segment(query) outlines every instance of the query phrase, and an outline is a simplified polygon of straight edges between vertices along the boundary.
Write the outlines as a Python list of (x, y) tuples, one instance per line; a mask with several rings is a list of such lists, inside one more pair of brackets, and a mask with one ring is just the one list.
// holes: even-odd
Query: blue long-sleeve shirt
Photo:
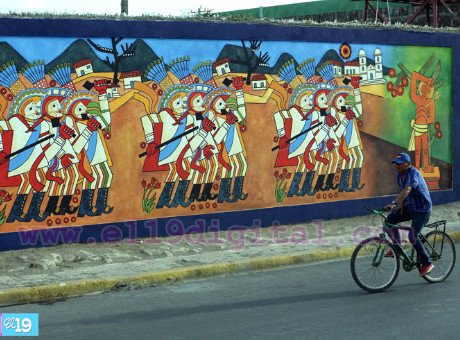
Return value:
[(413, 187), (409, 194), (406, 198), (404, 204), (404, 208), (409, 209), (420, 212), (427, 212), (431, 211), (432, 207), (432, 203), (429, 191), (426, 183), (421, 173), (415, 167), (411, 166), (403, 173), (398, 173), (397, 178), (398, 184), (401, 189), (403, 189), (407, 186)]

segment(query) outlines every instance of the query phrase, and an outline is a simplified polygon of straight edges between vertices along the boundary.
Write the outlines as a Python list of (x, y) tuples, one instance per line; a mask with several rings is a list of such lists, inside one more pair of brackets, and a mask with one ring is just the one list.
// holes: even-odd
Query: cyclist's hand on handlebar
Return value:
[(387, 212), (391, 212), (396, 211), (400, 209), (401, 209), (401, 205), (400, 207), (397, 203), (393, 202), (391, 204), (387, 205), (383, 208), (383, 211)]
[(386, 205), (382, 210), (386, 212), (387, 212), (391, 211), (394, 206), (395, 205), (389, 204), (391, 205)]

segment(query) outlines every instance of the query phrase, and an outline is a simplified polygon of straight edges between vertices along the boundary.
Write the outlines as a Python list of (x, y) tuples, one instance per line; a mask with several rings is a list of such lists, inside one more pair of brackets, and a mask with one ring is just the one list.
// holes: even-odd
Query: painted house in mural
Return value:
[(140, 71), (132, 71), (130, 72), (125, 72), (120, 74), (120, 80), (123, 80), (124, 88), (127, 89), (132, 89), (135, 81), (141, 82), (141, 78), (142, 74)]
[(263, 74), (256, 74), (251, 77), (251, 81), (252, 89), (255, 90), (266, 90), (267, 86), (267, 79), (265, 75)]
[(119, 91), (118, 90), (118, 86), (114, 85), (110, 86), (112, 87), (107, 88), (106, 93), (108, 98), (115, 98), (120, 97)]
[(360, 71), (359, 72), (362, 78), (361, 84), (365, 85), (378, 84), (385, 83), (383, 76), (382, 51), (377, 47), (374, 52), (374, 64), (367, 64), (367, 57), (365, 52), (362, 48), (358, 54)]
[(83, 76), (94, 72), (91, 59), (84, 59), (74, 63), (74, 68), (76, 73), (78, 77), (81, 76)]
[(218, 76), (222, 76), (223, 75), (231, 72), (229, 62), (230, 64), (230, 59), (228, 58), (222, 58), (213, 63), (213, 66), (216, 70)]
[(344, 74), (347, 75), (359, 75), (360, 73), (360, 66), (358, 61), (347, 61), (344, 65)]
[(342, 71), (342, 66), (343, 66), (341, 62), (339, 61), (331, 61), (333, 67), (334, 73), (334, 75), (338, 77), (342, 77), (343, 72)]

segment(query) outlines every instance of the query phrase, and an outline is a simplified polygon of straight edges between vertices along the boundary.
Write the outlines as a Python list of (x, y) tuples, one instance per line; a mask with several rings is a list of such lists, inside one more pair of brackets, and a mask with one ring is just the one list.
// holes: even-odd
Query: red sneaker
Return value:
[(384, 255), (384, 257), (391, 258), (389, 257), (394, 257), (394, 254), (392, 250), (391, 249), (387, 251)]
[(430, 264), (421, 265), (420, 269), (419, 270), (419, 276), (422, 277), (429, 274), (432, 270), (433, 270), (434, 266), (431, 262)]

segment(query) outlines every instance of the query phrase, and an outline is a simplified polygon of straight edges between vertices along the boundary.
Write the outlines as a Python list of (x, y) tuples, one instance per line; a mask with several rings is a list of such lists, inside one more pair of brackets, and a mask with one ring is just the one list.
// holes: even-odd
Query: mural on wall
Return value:
[(16, 231), (18, 227), (42, 228), (172, 216), (194, 213), (250, 209), (387, 195), (394, 193), (394, 170), (389, 162), (396, 153), (408, 150), (433, 191), (452, 187), (452, 56), (450, 48), (406, 46), (378, 46), (370, 44), (287, 42), (174, 40), (113, 38), (103, 39), (25, 38), (5, 37), (0, 39), (0, 232)]

